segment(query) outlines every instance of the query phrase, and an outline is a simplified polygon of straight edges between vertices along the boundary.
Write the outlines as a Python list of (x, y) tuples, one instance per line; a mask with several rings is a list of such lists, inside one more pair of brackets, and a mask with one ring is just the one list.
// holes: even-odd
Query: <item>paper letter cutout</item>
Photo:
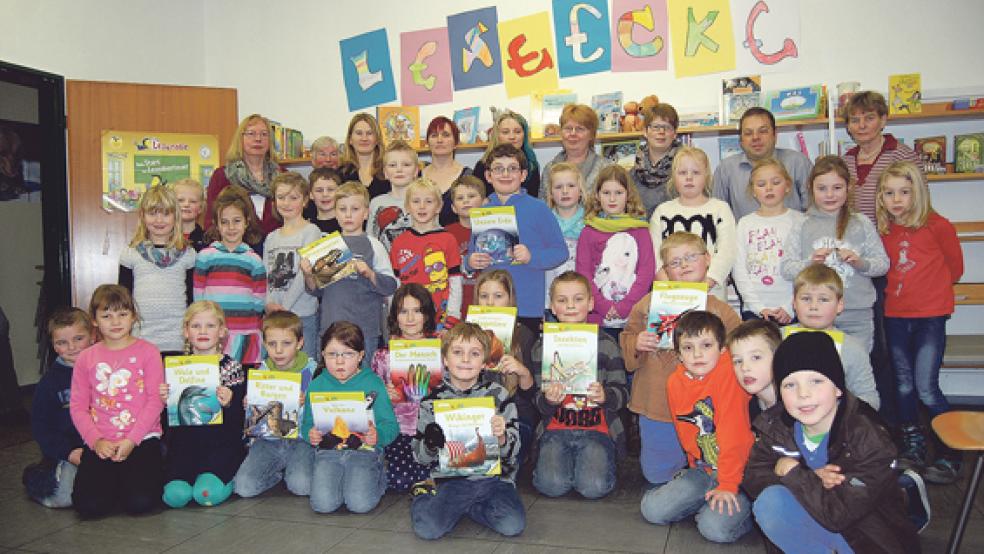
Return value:
[(603, 50), (601, 47), (597, 47), (592, 53), (585, 57), (582, 50), (582, 46), (587, 42), (588, 38), (586, 34), (580, 31), (580, 27), (578, 21), (578, 12), (583, 10), (587, 12), (597, 19), (601, 19), (602, 16), (599, 10), (593, 6), (583, 3), (578, 3), (571, 8), (569, 21), (571, 34), (564, 41), (566, 45), (571, 47), (574, 61), (578, 63), (585, 63), (594, 61), (601, 57)]
[(768, 65), (773, 65), (788, 57), (798, 57), (798, 50), (795, 41), (788, 37), (784, 39), (782, 49), (778, 51), (768, 54), (761, 51), (762, 41), (755, 37), (754, 28), (757, 18), (763, 13), (769, 13), (769, 7), (764, 1), (759, 0), (753, 7), (747, 18), (745, 28), (745, 41), (742, 45), (751, 51), (752, 56), (761, 63)]
[(499, 23), (499, 42), (502, 47), (501, 58), (509, 70), (503, 71), (507, 94), (509, 98), (526, 95), (533, 91), (558, 88), (558, 75), (552, 48), (549, 14), (545, 11), (535, 14)]
[(612, 48), (612, 72), (665, 70), (667, 66), (669, 32), (666, 0), (614, 0), (612, 8), (613, 17), (612, 26), (613, 43)]
[(633, 27), (638, 24), (649, 31), (653, 31), (655, 27), (651, 6), (647, 5), (641, 10), (628, 12), (619, 17), (618, 28), (618, 35), (619, 43), (628, 55), (635, 57), (647, 57), (656, 55), (663, 49), (663, 38), (657, 35), (649, 43), (635, 43), (632, 37)]
[(383, 28), (342, 40), (339, 44), (343, 78), (347, 96), (349, 111), (354, 111), (367, 107), (389, 102), (396, 101), (396, 93), (390, 58), (387, 36)]
[(368, 51), (363, 51), (358, 54), (350, 58), (351, 63), (354, 65), (358, 76), (358, 83), (360, 88), (365, 91), (383, 80), (383, 75), (381, 71), (370, 72), (367, 59), (368, 55)]
[(464, 90), (498, 83), (502, 81), (501, 59), (495, 56), (500, 53), (499, 30), (496, 8), (494, 6), (448, 16), (448, 37), (450, 42), (451, 62), (454, 90)]
[(709, 11), (704, 19), (698, 24), (695, 20), (692, 7), (688, 7), (688, 28), (685, 55), (689, 57), (696, 56), (698, 48), (702, 45), (712, 52), (717, 52), (719, 48), (719, 44), (714, 41), (704, 33), (716, 21), (719, 11)]
[(676, 76), (680, 77), (733, 70), (735, 66), (735, 41), (729, 0), (669, 0), (670, 33)]
[(436, 52), (437, 47), (437, 43), (433, 41), (423, 43), (418, 51), (414, 61), (408, 68), (411, 72), (412, 78), (414, 83), (422, 86), (428, 90), (432, 90), (436, 82), (436, 77), (432, 75), (425, 78), (423, 72), (429, 67), (424, 61)]
[(431, 29), (401, 33), (400, 38), (401, 100), (403, 105), (416, 106), (448, 102), (452, 101), (451, 69), (447, 28)]
[[(519, 77), (529, 77), (545, 69), (554, 67), (553, 61), (549, 51), (545, 47), (539, 52), (531, 52), (525, 55), (520, 53), (520, 49), (525, 45), (527, 38), (525, 34), (521, 34), (512, 39), (507, 48), (508, 51), (507, 66), (515, 71)], [(533, 69), (527, 69), (527, 64), (540, 57), (540, 63)]]

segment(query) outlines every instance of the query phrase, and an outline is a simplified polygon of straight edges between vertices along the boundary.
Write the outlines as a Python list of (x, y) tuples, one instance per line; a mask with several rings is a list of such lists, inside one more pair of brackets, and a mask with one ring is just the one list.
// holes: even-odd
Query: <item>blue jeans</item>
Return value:
[(942, 364), (946, 341), (946, 326), (947, 316), (920, 318), (905, 318), (885, 317), (885, 327), (892, 362), (896, 378), (897, 416), (900, 424), (909, 425), (917, 423), (917, 397), (927, 408), (931, 418), (948, 411), (950, 407), (939, 386), (939, 372)]
[(661, 484), (670, 481), (679, 470), (687, 465), (687, 460), (672, 423), (653, 420), (641, 415), (639, 417), (641, 448), (639, 460), (644, 477), (652, 484)]
[(825, 554), (833, 551), (839, 554), (853, 554), (853, 550), (848, 544), (841, 534), (832, 532), (820, 525), (802, 506), (790, 490), (782, 485), (773, 485), (764, 489), (755, 501), (752, 508), (756, 520), (764, 534), (777, 546), (785, 552), (795, 552), (799, 554)]
[(344, 504), (352, 513), (367, 513), (377, 506), (386, 489), (386, 474), (384, 466), (384, 455), (382, 451), (368, 450), (328, 450), (316, 449), (314, 456), (313, 473), (311, 480), (310, 503), (313, 510), (319, 513), (332, 513)]
[(318, 364), (320, 355), (320, 348), (319, 319), (318, 312), (309, 316), (300, 317), (304, 341), (303, 350), (308, 356)]
[(730, 515), (713, 510), (705, 499), (705, 494), (718, 486), (717, 478), (700, 468), (688, 468), (679, 472), (671, 481), (660, 487), (647, 492), (640, 503), (643, 517), (652, 524), (667, 525), (695, 514), (698, 530), (703, 537), (713, 542), (722, 543), (735, 542), (752, 528), (751, 505), (746, 495), (741, 492), (737, 494), (739, 510)]
[(616, 480), (615, 451), (614, 441), (607, 435), (596, 431), (576, 430), (549, 430), (544, 432), (540, 440), (538, 461), (533, 476), (533, 485), (538, 491), (547, 496), (554, 497), (562, 496), (573, 488), (584, 497), (594, 499), (604, 497), (614, 488)]
[[(23, 480), (29, 497), (44, 506), (50, 508), (64, 508), (72, 506), (72, 495), (77, 466), (65, 460), (52, 463), (47, 461), (29, 466), (25, 468)], [(50, 488), (53, 483), (55, 488)]]
[(454, 478), (442, 481), (437, 485), (436, 494), (421, 494), (414, 497), (411, 504), (411, 517), (413, 529), (416, 535), (423, 539), (438, 539), (452, 530), (464, 515), (468, 515), (473, 521), (506, 536), (514, 536), (519, 534), (525, 529), (525, 510), (514, 484), (492, 477), (478, 479)]
[(289, 491), (296, 495), (305, 496), (310, 495), (314, 452), (313, 447), (299, 440), (291, 439), (259, 439), (254, 440), (245, 459), (234, 477), (236, 495), (243, 497), (252, 497), (261, 494), (283, 480)]

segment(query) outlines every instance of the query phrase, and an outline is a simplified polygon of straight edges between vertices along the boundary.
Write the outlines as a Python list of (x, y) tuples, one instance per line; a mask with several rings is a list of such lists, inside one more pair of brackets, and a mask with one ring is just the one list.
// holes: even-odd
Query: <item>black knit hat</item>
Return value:
[(833, 340), (827, 333), (816, 331), (802, 331), (794, 334), (783, 340), (774, 354), (773, 363), (774, 382), (778, 388), (786, 377), (797, 371), (808, 370), (822, 374), (832, 381), (835, 386), (843, 392), (846, 392), (844, 370), (840, 357)]

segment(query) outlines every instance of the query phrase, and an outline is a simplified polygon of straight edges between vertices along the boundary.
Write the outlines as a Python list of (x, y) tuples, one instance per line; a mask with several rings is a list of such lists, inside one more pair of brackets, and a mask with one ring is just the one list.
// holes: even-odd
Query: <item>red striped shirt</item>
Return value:
[(912, 148), (900, 142), (891, 134), (885, 134), (882, 149), (872, 164), (858, 166), (857, 157), (861, 147), (856, 146), (843, 155), (852, 178), (857, 184), (855, 191), (855, 211), (867, 216), (877, 227), (875, 212), (876, 204), (875, 200), (879, 179), (884, 170), (893, 163), (899, 161), (909, 161), (914, 163), (924, 172), (922, 161)]

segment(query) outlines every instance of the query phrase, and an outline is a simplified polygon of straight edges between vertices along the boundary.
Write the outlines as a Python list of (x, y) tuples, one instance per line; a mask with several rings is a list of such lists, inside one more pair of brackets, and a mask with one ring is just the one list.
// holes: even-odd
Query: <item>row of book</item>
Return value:
[(288, 128), (277, 122), (271, 121), (271, 125), (273, 134), (270, 138), (271, 142), (271, 150), (274, 160), (294, 159), (301, 158), (304, 154), (303, 134), (299, 130)]

